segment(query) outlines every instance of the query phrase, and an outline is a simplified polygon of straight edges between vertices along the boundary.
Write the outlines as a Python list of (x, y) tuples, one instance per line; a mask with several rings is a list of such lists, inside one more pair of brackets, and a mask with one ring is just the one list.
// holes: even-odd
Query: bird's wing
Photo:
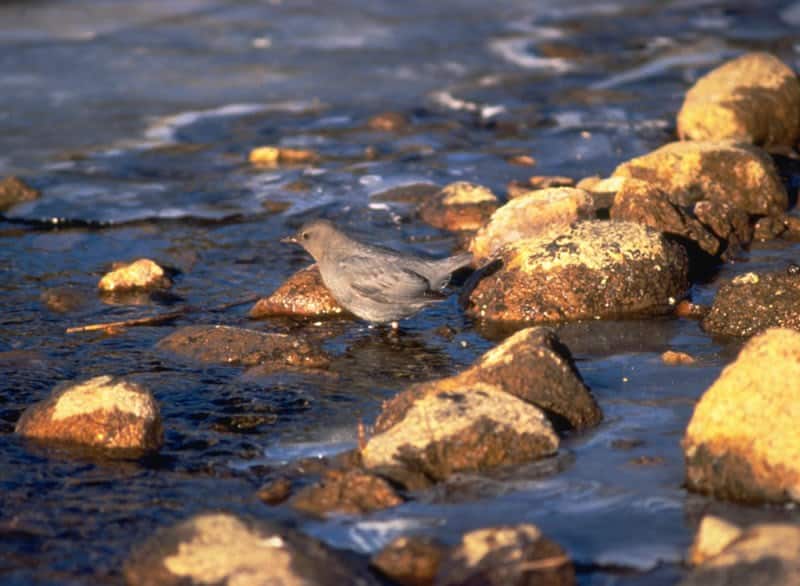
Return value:
[(391, 262), (376, 262), (376, 259), (359, 255), (352, 255), (339, 260), (338, 267), (341, 272), (348, 274), (351, 278), (351, 287), (357, 292), (378, 301), (386, 303), (399, 302), (405, 302), (427, 298), (433, 299), (438, 297), (437, 293), (431, 290), (430, 282), (422, 275), (412, 270)]

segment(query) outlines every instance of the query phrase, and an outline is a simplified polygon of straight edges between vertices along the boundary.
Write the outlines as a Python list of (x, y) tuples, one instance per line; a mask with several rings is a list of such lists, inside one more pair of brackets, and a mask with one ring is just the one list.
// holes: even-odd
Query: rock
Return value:
[(717, 201), (702, 200), (694, 204), (693, 211), (694, 216), (708, 229), (716, 236), (725, 243), (725, 248), (719, 255), (721, 259), (725, 261), (732, 260), (739, 251), (749, 245), (753, 237), (753, 229), (750, 223), (750, 218), (747, 212), (728, 203)]
[(594, 200), (596, 210), (609, 209), (613, 204), (614, 199), (616, 195), (628, 179), (624, 177), (617, 177), (601, 178), (598, 176), (583, 178), (576, 186), (577, 189), (582, 189), (590, 193)]
[(280, 504), (286, 501), (291, 495), (292, 485), (292, 481), (288, 478), (281, 476), (272, 481), (267, 483), (260, 488), (257, 493), (257, 497), (263, 502), (272, 506)]
[(569, 557), (559, 545), (543, 536), (538, 528), (529, 524), (514, 525), (475, 530), (465, 534), (460, 542), (441, 563), (436, 582), (437, 586), (475, 585), (496, 586), (523, 586), (535, 584), (545, 586), (571, 586), (575, 584), (575, 572)]
[(511, 181), (507, 186), (507, 194), (509, 199), (511, 199), (525, 195), (537, 190), (564, 187), (575, 187), (575, 182), (572, 178), (563, 176), (530, 176), (526, 182)]
[(721, 251), (721, 242), (697, 220), (689, 215), (685, 210), (669, 201), (667, 194), (655, 185), (638, 179), (626, 179), (615, 195), (609, 216), (614, 220), (637, 222), (651, 227), (666, 234), (678, 237), (695, 245), (708, 254), (715, 255)]
[(418, 204), (429, 198), (435, 194), (441, 191), (441, 187), (435, 184), (429, 183), (413, 183), (390, 188), (385, 190), (371, 195), (369, 201), (384, 202), (390, 202), (411, 203)]
[(8, 176), (0, 180), (0, 213), (20, 203), (32, 201), (37, 199), (41, 196), (39, 191), (29, 186), (16, 176)]
[(688, 261), (684, 247), (667, 240), (659, 233), (645, 226), (628, 222), (586, 221), (577, 223), (561, 236), (526, 239), (507, 245), (498, 251), (499, 261), (478, 272), (465, 292), (468, 314), (494, 322), (531, 322), (536, 323), (583, 319), (612, 318), (634, 315), (653, 315), (669, 312), (688, 289)]
[(762, 242), (775, 239), (781, 236), (787, 230), (786, 221), (786, 215), (780, 216), (765, 216), (757, 221), (753, 229), (753, 238), (758, 241)]
[(698, 567), (682, 582), (680, 586), (729, 586), (733, 585), (762, 586), (793, 586), (800, 583), (800, 526), (780, 523), (756, 525), (745, 530), (721, 551)]
[[(516, 333), (481, 357), (471, 368), (452, 378), (447, 385), (454, 386), (462, 385), (466, 387), (481, 383), (493, 385), (542, 410), (547, 414), (556, 428), (583, 429), (596, 425), (602, 420), (602, 413), (594, 398), (580, 377), (568, 348), (563, 345), (551, 330), (538, 327), (524, 329)], [(411, 387), (385, 403), (375, 425), (376, 432), (385, 431), (404, 418), (408, 410), (425, 393), (437, 392), (437, 384), (424, 383)]]
[(348, 470), (328, 470), (320, 482), (303, 488), (290, 501), (292, 508), (321, 517), (328, 513), (361, 514), (401, 505), (404, 501), (386, 480), (376, 475), (356, 469)]
[(250, 311), (249, 316), (256, 319), (265, 317), (286, 316), (321, 318), (326, 317), (350, 317), (351, 315), (338, 303), (324, 284), (316, 263), (308, 267), (299, 271), (291, 276), (276, 290), (270, 296), (259, 299)]
[(521, 154), (517, 154), (519, 155), (514, 155), (506, 159), (509, 164), (521, 166), (534, 166), (538, 163), (535, 158), (529, 155)]
[(482, 226), (499, 206), (498, 198), (486, 187), (466, 182), (456, 182), (446, 186), (438, 193), (424, 201), (419, 207), (418, 211), (423, 221), (437, 228), (453, 231), (475, 230)]
[(770, 273), (744, 273), (725, 283), (719, 288), (710, 310), (702, 322), (703, 329), (715, 335), (740, 336), (751, 336), (772, 327), (785, 327), (800, 331), (800, 274), (788, 268), (787, 270)]
[(433, 586), (440, 562), (446, 553), (446, 547), (440, 543), (430, 538), (412, 536), (408, 537), (403, 536), (395, 539), (374, 556), (371, 560), (371, 565), (394, 583), (404, 586)]
[(695, 358), (688, 354), (683, 352), (671, 351), (671, 350), (663, 353), (661, 357), (664, 363), (670, 365), (691, 365), (696, 363)]
[(17, 423), (15, 431), (22, 436), (39, 440), (63, 442), (108, 450), (119, 450), (136, 453), (157, 451), (163, 443), (163, 430), (158, 406), (152, 394), (145, 388), (131, 381), (107, 376), (98, 376), (81, 383), (64, 384), (57, 386), (48, 398), (27, 408)]
[(479, 229), (470, 243), (469, 249), (476, 258), (481, 260), (489, 258), (502, 246), (525, 238), (550, 236), (555, 237), (566, 231), (570, 224), (578, 220), (594, 218), (593, 200), (588, 193), (572, 188), (551, 188), (531, 192), (515, 199), (497, 209), (484, 226)]
[(678, 317), (682, 317), (694, 319), (701, 319), (706, 316), (710, 308), (707, 306), (693, 303), (688, 300), (682, 300), (675, 308), (674, 314)]
[(545, 415), (537, 408), (524, 402), (494, 386), (482, 383), (466, 386), (455, 379), (444, 379), (433, 383), (437, 389), (432, 392), (423, 392), (397, 423), (371, 437), (362, 451), (362, 461), (368, 469), (404, 468), (417, 472), (434, 481), (442, 480), (457, 472), (489, 470), (498, 467), (526, 462), (555, 454), (560, 443)]
[(800, 135), (800, 84), (793, 70), (776, 57), (767, 53), (758, 52), (746, 54), (723, 64), (699, 79), (687, 93), (677, 119), (678, 136), (684, 140), (718, 140), (731, 139), (769, 147), (794, 147)]
[(244, 586), (268, 584), (336, 586), (347, 584), (358, 586), (374, 585), (378, 582), (364, 570), (352, 566), (329, 548), (316, 540), (271, 521), (251, 520), (224, 513), (209, 513), (195, 516), (174, 526), (161, 529), (142, 545), (136, 548), (124, 565), (123, 572), (127, 584), (134, 586), (167, 586), (213, 584)]
[(164, 338), (157, 344), (159, 349), (166, 350), (199, 362), (229, 364), (249, 366), (258, 365), (270, 365), (277, 369), (292, 367), (317, 368), (326, 367), (329, 363), (329, 358), (323, 351), (302, 338), (288, 334), (272, 333), (220, 325), (214, 326), (197, 325), (183, 327)]
[(152, 260), (144, 258), (128, 264), (115, 265), (113, 270), (103, 276), (97, 287), (104, 292), (122, 291), (136, 289), (141, 290), (164, 289), (171, 287), (173, 283), (164, 269)]
[(385, 112), (373, 116), (368, 120), (367, 125), (370, 129), (386, 132), (399, 132), (407, 129), (410, 124), (409, 119), (401, 113), (397, 112)]
[(69, 287), (64, 286), (48, 289), (42, 292), (40, 299), (50, 311), (61, 313), (73, 312), (82, 309), (88, 304), (90, 297), (83, 291), (77, 288)]
[(673, 204), (688, 207), (701, 200), (727, 203), (752, 215), (779, 215), (788, 207), (788, 197), (773, 162), (765, 152), (751, 145), (726, 141), (713, 142), (678, 142), (670, 143), (648, 154), (631, 160), (617, 167), (612, 176), (640, 179), (658, 186), (665, 191)]
[(300, 149), (272, 146), (263, 146), (252, 149), (249, 155), (249, 161), (251, 164), (264, 166), (276, 166), (280, 164), (296, 165), (312, 163), (316, 162), (319, 158), (318, 154), (311, 150), (305, 149)]
[(689, 554), (688, 564), (695, 566), (701, 564), (717, 555), (741, 535), (743, 530), (738, 526), (713, 515), (705, 515), (701, 521)]
[(786, 329), (771, 329), (747, 342), (734, 363), (725, 368), (713, 385), (705, 392), (696, 406), (682, 442), (686, 460), (686, 482), (689, 489), (721, 498), (749, 502), (781, 502), (792, 499), (800, 501), (800, 428), (797, 424), (800, 401), (800, 333)]

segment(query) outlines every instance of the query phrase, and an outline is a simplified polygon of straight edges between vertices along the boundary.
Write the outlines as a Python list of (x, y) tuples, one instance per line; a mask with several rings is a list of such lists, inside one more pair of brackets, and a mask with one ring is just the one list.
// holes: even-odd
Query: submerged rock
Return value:
[(102, 449), (141, 452), (157, 451), (163, 443), (163, 431), (158, 405), (150, 392), (145, 388), (133, 382), (109, 376), (99, 376), (80, 383), (59, 385), (48, 398), (25, 409), (14, 430), (21, 436), (42, 440), (64, 442)]
[(758, 524), (740, 532), (717, 554), (712, 556), (699, 566), (682, 582), (680, 586), (727, 586), (736, 585), (759, 586), (793, 586), (800, 583), (800, 526), (786, 523)]
[(372, 557), (371, 564), (374, 568), (387, 577), (394, 583), (404, 586), (433, 586), (442, 558), (445, 556), (447, 548), (442, 544), (430, 538), (413, 536), (403, 536), (394, 540)]
[(538, 528), (528, 523), (514, 526), (504, 526), (475, 530), (464, 535), (459, 543), (442, 561), (435, 584), (439, 586), (473, 585), (500, 586), (524, 586), (528, 585), (571, 586), (575, 584), (575, 572), (569, 557), (559, 545), (543, 536)]
[(493, 213), (486, 224), (479, 229), (469, 244), (469, 250), (478, 261), (491, 257), (502, 246), (526, 238), (549, 235), (554, 237), (567, 230), (570, 224), (578, 220), (594, 218), (593, 200), (589, 194), (581, 190), (566, 187), (562, 188), (556, 187), (530, 192), (513, 200), (499, 208)]
[(41, 293), (40, 298), (41, 302), (51, 311), (59, 313), (65, 313), (77, 311), (85, 307), (89, 302), (90, 298), (87, 293), (79, 288), (65, 286), (47, 289)]
[(788, 197), (775, 167), (769, 156), (759, 148), (747, 144), (728, 141), (713, 142), (673, 142), (645, 155), (631, 160), (618, 166), (614, 172), (614, 176), (638, 179), (657, 185), (667, 193), (670, 203), (681, 206), (690, 206), (701, 200), (727, 203), (752, 215), (779, 215), (788, 207)]
[(384, 112), (373, 116), (368, 120), (367, 125), (370, 129), (387, 132), (399, 132), (407, 129), (410, 124), (408, 117), (401, 113), (397, 112)]
[(633, 315), (653, 315), (669, 312), (688, 289), (688, 259), (683, 247), (668, 240), (651, 228), (630, 222), (585, 221), (577, 223), (560, 236), (526, 239), (507, 245), (498, 251), (499, 261), (478, 272), (472, 286), (465, 291), (468, 314), (496, 322), (531, 322), (536, 323), (583, 319), (616, 318)]
[(322, 516), (328, 513), (361, 514), (392, 507), (402, 504), (404, 500), (385, 479), (365, 471), (354, 469), (348, 470), (328, 470), (319, 482), (301, 489), (289, 502), (293, 508), (315, 515)]
[(702, 321), (703, 329), (715, 335), (742, 336), (751, 336), (772, 327), (785, 327), (800, 331), (800, 271), (785, 270), (780, 272), (766, 273), (744, 273), (723, 284), (719, 289), (709, 312)]
[(456, 182), (448, 185), (439, 192), (426, 200), (420, 205), (418, 211), (423, 221), (437, 228), (453, 231), (475, 230), (482, 226), (499, 206), (499, 202), (496, 196), (486, 187), (466, 182)]
[(677, 119), (678, 135), (685, 140), (714, 140), (731, 139), (748, 142), (767, 147), (793, 147), (800, 136), (800, 82), (794, 72), (778, 58), (768, 53), (757, 52), (746, 54), (723, 64), (699, 79), (687, 93)]
[(345, 584), (364, 586), (378, 584), (365, 570), (352, 565), (326, 546), (314, 539), (270, 521), (244, 519), (227, 513), (210, 513), (195, 516), (174, 526), (157, 531), (150, 539), (136, 549), (126, 562), (123, 571), (127, 584), (134, 586), (151, 586), (225, 584), (232, 586), (251, 586), (268, 584), (338, 586)]
[(164, 338), (158, 344), (158, 348), (201, 362), (252, 366), (256, 365), (267, 366), (277, 369), (292, 367), (319, 368), (329, 365), (329, 358), (323, 351), (302, 338), (282, 333), (270, 333), (228, 326), (213, 326), (197, 325), (183, 327)]
[[(442, 381), (445, 389), (460, 385), (468, 387), (474, 384), (485, 383), (495, 386), (543, 410), (557, 428), (583, 429), (598, 424), (602, 419), (602, 412), (578, 373), (570, 353), (551, 330), (544, 328), (527, 328), (516, 333), (499, 345), (482, 356), (472, 367), (460, 374)], [(376, 422), (375, 429), (379, 432), (388, 429), (404, 418), (408, 410), (423, 394), (436, 392), (441, 387), (434, 382), (413, 386), (386, 402)]]
[(274, 166), (281, 164), (287, 164), (291, 165), (304, 164), (316, 162), (319, 158), (318, 154), (311, 150), (290, 148), (274, 146), (263, 146), (252, 149), (248, 157), (250, 163), (255, 165)]
[(322, 317), (351, 316), (335, 299), (323, 282), (318, 266), (314, 264), (297, 272), (288, 278), (280, 287), (267, 297), (259, 299), (250, 311), (249, 316), (256, 319), (265, 317), (286, 316), (324, 318)]
[(497, 387), (483, 383), (467, 385), (453, 378), (429, 383), (436, 389), (431, 392), (422, 391), (400, 420), (370, 438), (361, 454), (364, 465), (371, 469), (408, 469), (434, 481), (445, 479), (453, 473), (467, 471), (485, 471), (498, 467), (526, 462), (555, 454), (560, 443), (547, 418), (538, 408), (526, 403)]
[(788, 500), (800, 500), (800, 427), (796, 424), (800, 415), (797, 407), (800, 403), (800, 333), (786, 329), (771, 329), (749, 341), (733, 364), (729, 365), (715, 382), (703, 395), (696, 407), (683, 439), (683, 445), (686, 461), (686, 483), (690, 489), (726, 499), (750, 502), (782, 502)]
[(40, 197), (40, 192), (29, 186), (16, 176), (8, 176), (0, 180), (0, 213), (18, 204), (35, 200)]
[(130, 263), (115, 265), (114, 269), (102, 277), (98, 284), (98, 288), (104, 292), (109, 292), (129, 290), (141, 290), (164, 289), (171, 287), (173, 283), (164, 269), (152, 260), (144, 258)]
[(441, 186), (431, 183), (419, 182), (397, 186), (375, 193), (370, 196), (370, 201), (383, 202), (413, 203), (418, 204), (433, 196), (435, 194), (441, 191)]

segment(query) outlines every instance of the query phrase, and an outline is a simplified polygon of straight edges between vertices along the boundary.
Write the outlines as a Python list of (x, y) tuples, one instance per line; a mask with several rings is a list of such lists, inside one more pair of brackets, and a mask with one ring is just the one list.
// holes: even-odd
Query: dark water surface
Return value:
[[(204, 0), (121, 2), (0, 2), (0, 175), (20, 174), (44, 192), (40, 200), (13, 208), (0, 223), (0, 576), (2, 584), (118, 584), (128, 550), (160, 527), (201, 511), (221, 509), (287, 519), (334, 546), (370, 553), (401, 533), (422, 532), (453, 542), (469, 528), (532, 521), (569, 550), (583, 584), (673, 584), (683, 575), (682, 560), (699, 518), (712, 503), (682, 490), (683, 462), (679, 443), (695, 401), (739, 350), (739, 342), (710, 339), (693, 321), (676, 319), (565, 325), (559, 332), (607, 415), (600, 428), (564, 441), (557, 474), (535, 465), (486, 478), (464, 477), (391, 511), (319, 522), (263, 505), (253, 496), (267, 468), (297, 458), (354, 447), (358, 421), (372, 422), (382, 401), (413, 381), (455, 373), (493, 345), (451, 300), (408, 320), (397, 339), (347, 320), (323, 324), (247, 321), (247, 305), (213, 310), (251, 294), (267, 294), (309, 259), (277, 241), (303, 221), (323, 214), (359, 236), (409, 251), (446, 255), (456, 244), (454, 237), (416, 222), (406, 206), (369, 200), (373, 193), (412, 182), (476, 181), (503, 193), (506, 182), (536, 173), (579, 177), (610, 173), (618, 163), (672, 140), (675, 115), (687, 87), (711, 66), (744, 50), (769, 49), (798, 70), (800, 5), (789, 2), (501, 1), (236, 1)], [(107, 462), (29, 445), (11, 433), (21, 411), (63, 381), (101, 374), (126, 375), (149, 386), (160, 402), (168, 436), (160, 456), (144, 462)], [(180, 325), (216, 323), (323, 334), (335, 361), (328, 373), (259, 374), (232, 367), (200, 366), (159, 352), (154, 345)], [(180, 270), (172, 296), (100, 300), (96, 281), (112, 262), (147, 256)], [(326, 158), (318, 166), (256, 170), (245, 162), (248, 151), (261, 143), (314, 148)], [(64, 334), (68, 326), (146, 316), (189, 304), (197, 309), (167, 326), (131, 328), (120, 334)], [(749, 270), (781, 267), (797, 257), (797, 245), (762, 244), (720, 270), (721, 278)], [(401, 111), (413, 121), (406, 131), (391, 134), (366, 129), (369, 116), (387, 110)], [(72, 287), (81, 301), (73, 312), (53, 313), (39, 298), (45, 289)], [(695, 366), (664, 366), (659, 355), (669, 348), (697, 356)], [(693, 288), (694, 300), (710, 302), (718, 280)], [(508, 164), (508, 156), (523, 153), (538, 159), (533, 169)], [(443, 323), (456, 330), (453, 338), (436, 332)], [(269, 214), (274, 202), (286, 202), (288, 210)]]

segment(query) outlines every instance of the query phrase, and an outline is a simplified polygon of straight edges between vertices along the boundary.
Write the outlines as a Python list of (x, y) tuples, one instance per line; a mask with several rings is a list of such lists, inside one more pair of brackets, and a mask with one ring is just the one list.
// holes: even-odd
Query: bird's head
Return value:
[(281, 240), (281, 242), (298, 244), (304, 248), (313, 257), (318, 260), (322, 257), (327, 249), (339, 239), (342, 235), (335, 227), (332, 222), (322, 219), (317, 219), (304, 224), (295, 234)]

